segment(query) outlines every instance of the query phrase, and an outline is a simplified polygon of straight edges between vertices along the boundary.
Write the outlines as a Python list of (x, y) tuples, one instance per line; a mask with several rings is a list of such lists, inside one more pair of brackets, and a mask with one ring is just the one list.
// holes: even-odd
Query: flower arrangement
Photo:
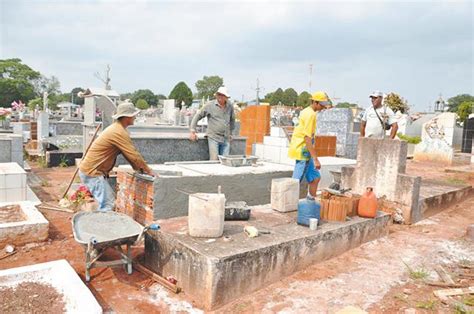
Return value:
[(11, 111), (7, 108), (0, 107), (0, 121), (3, 120), (5, 120), (7, 116), (9, 116), (11, 113)]
[(11, 107), (16, 111), (20, 112), (24, 112), (26, 108), (26, 106), (21, 100), (18, 102), (15, 101), (11, 103)]
[(69, 197), (69, 201), (75, 206), (79, 206), (91, 200), (92, 199), (92, 195), (85, 185), (80, 185), (80, 187)]

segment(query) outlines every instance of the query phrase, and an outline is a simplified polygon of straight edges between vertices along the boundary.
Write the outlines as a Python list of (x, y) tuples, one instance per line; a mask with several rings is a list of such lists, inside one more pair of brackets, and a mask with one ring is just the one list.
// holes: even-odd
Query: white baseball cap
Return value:
[(377, 90), (373, 92), (369, 95), (369, 98), (376, 97), (383, 97), (384, 93), (383, 95), (383, 92)]
[(215, 95), (220, 94), (226, 96), (228, 98), (230, 98), (230, 96), (228, 92), (226, 87), (225, 86), (221, 86), (221, 88), (220, 86), (215, 94), (217, 94)]

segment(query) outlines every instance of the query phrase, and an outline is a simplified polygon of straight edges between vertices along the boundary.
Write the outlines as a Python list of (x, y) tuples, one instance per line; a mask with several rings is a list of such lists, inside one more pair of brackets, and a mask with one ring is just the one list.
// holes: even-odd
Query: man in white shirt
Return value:
[(384, 125), (389, 125), (391, 130), (390, 134), (390, 138), (394, 139), (397, 133), (398, 127), (393, 111), (387, 106), (382, 106), (383, 97), (383, 93), (379, 91), (374, 91), (369, 97), (371, 98), (372, 106), (366, 109), (363, 115), (361, 124), (360, 133), (362, 137), (381, 138), (385, 138), (385, 134), (386, 130)]

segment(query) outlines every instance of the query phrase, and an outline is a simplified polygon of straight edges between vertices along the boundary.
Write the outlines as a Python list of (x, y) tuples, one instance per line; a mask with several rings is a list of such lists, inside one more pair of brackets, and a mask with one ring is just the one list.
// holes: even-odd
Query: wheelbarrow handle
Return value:
[(159, 230), (160, 228), (159, 224), (153, 223), (149, 225), (144, 227), (139, 235), (136, 240), (135, 243), (139, 243), (142, 239), (145, 233), (149, 230)]

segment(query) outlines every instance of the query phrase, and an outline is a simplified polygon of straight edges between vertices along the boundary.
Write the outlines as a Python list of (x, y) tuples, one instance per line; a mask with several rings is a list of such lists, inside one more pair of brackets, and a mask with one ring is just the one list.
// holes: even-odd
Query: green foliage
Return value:
[(197, 88), (197, 97), (200, 98), (214, 98), (214, 95), (217, 91), (219, 87), (223, 86), (223, 78), (220, 77), (216, 75), (214, 76), (205, 76), (200, 80), (198, 80), (195, 84), (196, 90)]
[(342, 102), (338, 103), (335, 107), (336, 108), (357, 108), (358, 106), (357, 104), (346, 102)]
[(463, 122), (467, 119), (470, 114), (474, 112), (474, 101), (463, 101), (459, 106), (457, 110), (458, 120), (459, 122)]
[(283, 93), (283, 98), (282, 102), (284, 105), (291, 106), (295, 106), (297, 102), (298, 94), (293, 88), (287, 88)]
[(148, 109), (150, 107), (148, 103), (145, 99), (138, 99), (138, 101), (136, 103), (136, 107), (141, 110)]
[(304, 107), (308, 107), (311, 102), (311, 94), (305, 91), (304, 91), (302, 92), (301, 92), (297, 99), (297, 106)]
[(148, 104), (152, 106), (156, 106), (158, 102), (158, 101), (155, 95), (151, 90), (147, 89), (141, 89), (136, 91), (132, 94), (131, 99), (134, 104), (138, 104), (137, 103), (139, 99), (145, 100)]
[(67, 160), (67, 156), (63, 155), (60, 158), (59, 168), (60, 167), (68, 167)]
[(387, 106), (392, 109), (395, 113), (399, 110), (402, 114), (408, 112), (409, 108), (407, 101), (404, 99), (399, 95), (393, 92), (390, 92), (384, 99), (384, 105)]
[(167, 98), (165, 95), (161, 94), (157, 94), (156, 97), (157, 101), (160, 100), (168, 99)]
[(84, 89), (80, 87), (76, 87), (71, 90), (71, 94), (73, 94), (73, 103), (79, 105), (83, 105), (84, 103), (84, 98), (79, 97), (77, 96), (78, 92), (84, 91)]
[(416, 270), (411, 267), (406, 263), (403, 261), (402, 261), (407, 268), (409, 273), (409, 277), (414, 280), (422, 279), (420, 280), (422, 280), (428, 277), (429, 275), (428, 271), (423, 268), (416, 269)]
[(448, 99), (448, 103), (449, 111), (452, 112), (457, 112), (460, 105), (464, 102), (474, 102), (474, 96), (467, 94), (462, 94), (455, 96)]
[(35, 97), (35, 91), (34, 84), (36, 80), (40, 78), (40, 73), (32, 69), (27, 65), (22, 63), (21, 59), (14, 58), (16, 59), (0, 59), (0, 105), (4, 107), (10, 107), (12, 102), (15, 101), (21, 100), (26, 103)]
[(270, 105), (278, 105), (279, 103), (284, 104), (283, 102), (284, 100), (284, 91), (280, 88), (279, 88), (274, 92), (272, 94), (270, 100)]
[(267, 93), (262, 101), (267, 103), (271, 103), (271, 99), (273, 95), (273, 92), (269, 93)]
[(193, 98), (193, 95), (191, 89), (187, 86), (185, 82), (179, 82), (173, 89), (169, 95), (169, 99), (175, 99), (176, 103), (176, 106), (181, 107), (181, 102), (184, 101), (185, 105), (185, 106), (189, 106), (192, 102)]
[(419, 308), (430, 310), (433, 310), (435, 307), (437, 303), (436, 300), (425, 300), (427, 301), (423, 301), (417, 302), (416, 307)]
[(412, 137), (412, 136), (405, 135), (401, 133), (397, 133), (397, 136), (402, 140), (406, 141), (411, 144), (419, 144), (421, 141), (421, 137), (417, 136)]
[(61, 102), (69, 102), (70, 100), (70, 93), (65, 93), (61, 94), (52, 94), (48, 95), (48, 107), (54, 110), (56, 110), (58, 109), (57, 104)]
[(29, 101), (27, 105), (30, 110), (34, 110), (36, 107), (37, 104), (41, 109), (43, 105), (43, 99), (39, 97), (37, 98), (35, 98)]

